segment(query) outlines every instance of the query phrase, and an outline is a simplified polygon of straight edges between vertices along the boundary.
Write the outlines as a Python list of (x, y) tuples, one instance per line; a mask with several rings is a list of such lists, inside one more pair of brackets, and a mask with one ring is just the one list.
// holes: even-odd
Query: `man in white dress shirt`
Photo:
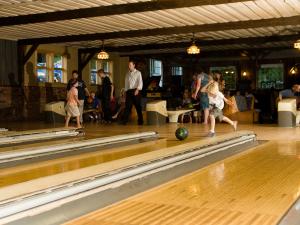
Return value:
[(129, 61), (129, 70), (126, 75), (125, 80), (125, 87), (126, 95), (125, 110), (122, 123), (125, 124), (128, 122), (128, 119), (131, 112), (132, 106), (133, 104), (135, 107), (137, 112), (138, 118), (138, 124), (141, 125), (143, 124), (143, 119), (141, 103), (141, 93), (140, 93), (143, 87), (143, 82), (141, 74), (141, 72), (135, 69), (135, 64), (133, 61)]

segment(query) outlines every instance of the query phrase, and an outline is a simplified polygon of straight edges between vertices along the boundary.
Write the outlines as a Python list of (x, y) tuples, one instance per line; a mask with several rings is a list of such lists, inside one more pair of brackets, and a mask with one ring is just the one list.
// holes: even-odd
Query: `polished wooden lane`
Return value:
[(34, 148), (43, 146), (58, 145), (63, 144), (72, 143), (76, 141), (85, 140), (86, 138), (82, 136), (79, 136), (75, 137), (67, 137), (63, 139), (58, 139), (48, 140), (36, 142), (24, 143), (16, 145), (9, 145), (4, 147), (0, 147), (0, 153), (3, 153), (13, 151), (21, 151), (25, 150), (29, 148)]
[[(0, 169), (0, 187), (18, 183), (38, 178), (43, 177), (87, 167), (111, 160), (115, 160), (117, 159), (151, 151), (152, 145), (144, 148), (144, 144), (141, 148), (133, 149), (117, 150), (110, 153), (107, 151), (100, 153), (91, 153), (42, 162), (24, 166), (19, 166), (8, 169)], [(154, 131), (158, 131), (161, 137), (167, 138), (167, 143), (165, 147), (184, 143), (192, 141), (204, 139), (205, 135), (209, 128), (201, 124), (167, 124), (163, 126), (137, 126), (133, 125), (125, 126), (120, 126), (115, 124), (111, 125), (88, 124), (86, 127), (87, 138), (101, 137), (106, 136), (122, 134), (130, 132)], [(242, 125), (238, 127), (241, 129), (244, 127), (254, 130), (258, 133), (258, 139), (272, 139), (299, 140), (300, 128), (280, 128), (272, 126), (252, 125)], [(189, 138), (183, 142), (177, 141), (175, 137), (174, 132), (178, 126), (184, 126), (188, 128), (190, 133)], [(75, 140), (75, 138), (52, 141), (27, 145), (27, 147), (34, 147), (44, 145), (54, 144), (67, 142)], [(217, 124), (217, 135), (221, 135), (230, 132), (232, 129), (228, 124)], [(18, 150), (22, 150), (22, 146), (1, 148), (0, 151)], [(43, 125), (37, 124), (31, 128), (35, 128)], [(163, 146), (157, 146), (156, 145), (157, 149)], [(155, 151), (155, 145), (153, 149)]]
[[(26, 165), (0, 169), (0, 188), (6, 186), (15, 184), (43, 177), (49, 176), (79, 169), (131, 156), (145, 153), (180, 144), (191, 142), (200, 138), (193, 136), (183, 142), (177, 141), (174, 134), (167, 139), (165, 138), (155, 141), (145, 142), (138, 144), (112, 148), (104, 150), (104, 151), (88, 153), (82, 153), (75, 156), (64, 157), (59, 159), (50, 160), (41, 162), (36, 162)], [(21, 151), (26, 148), (35, 147), (39, 147), (53, 145), (68, 143), (75, 141), (79, 141), (82, 139), (88, 139), (122, 134), (126, 133), (139, 132), (143, 130), (154, 130), (152, 128), (161, 129), (160, 137), (166, 137), (171, 131), (173, 134), (174, 126), (162, 128), (158, 127), (144, 128), (140, 126), (120, 126), (116, 125), (108, 126), (97, 126), (97, 124), (91, 124), (91, 127), (87, 128), (87, 135), (83, 138), (81, 137), (69, 138), (29, 144), (17, 146), (4, 147), (0, 148), (0, 152), (17, 151)]]
[[(95, 165), (82, 168), (74, 170), (67, 171), (49, 176), (42, 177), (24, 182), (0, 188), (0, 201), (20, 196), (29, 194), (33, 192), (37, 192), (42, 190), (61, 185), (71, 182), (87, 178), (88, 177), (98, 176), (100, 174), (104, 174), (108, 173), (112, 171), (117, 171), (123, 168), (153, 160), (163, 157), (168, 157), (173, 155), (178, 154), (188, 149), (192, 149), (201, 146), (206, 146), (209, 144), (219, 143), (226, 140), (254, 133), (247, 131), (237, 131), (239, 132), (229, 133), (215, 137), (216, 138), (203, 139), (195, 141), (189, 141), (190, 139), (186, 141), (176, 141), (166, 142), (166, 148), (157, 149), (157, 150), (135, 155), (113, 160)], [(175, 146), (171, 145), (175, 144)]]
[(83, 168), (123, 158), (158, 150), (164, 148), (169, 147), (174, 145), (174, 143), (169, 143), (164, 139), (160, 139), (158, 140), (145, 142), (121, 147), (116, 147), (108, 149), (101, 150), (96, 152), (87, 153), (83, 154), (83, 153), (73, 156), (66, 157), (40, 162), (35, 162), (27, 165), (17, 166), (10, 168), (6, 168), (0, 169), (0, 187), (6, 186), (23, 182), (30, 180), (65, 172)]
[(88, 225), (99, 224), (122, 225), (126, 224), (135, 225), (147, 224), (152, 225), (194, 225), (198, 224), (211, 225), (271, 225), (276, 223), (300, 195), (300, 142), (272, 141), (245, 152), (210, 165), (202, 169), (146, 192), (130, 198), (107, 208), (99, 210), (67, 223), (67, 225)]
[[(183, 124), (169, 123), (164, 125), (158, 126), (147, 126), (149, 125), (139, 126), (130, 124), (125, 126), (114, 124), (106, 125), (94, 123), (85, 123), (86, 138), (90, 138), (108, 136), (134, 132), (155, 131), (159, 132), (160, 136), (164, 138), (168, 138), (168, 141), (175, 141), (174, 133), (177, 127), (183, 126), (188, 128), (190, 132), (189, 138), (196, 140), (202, 138), (206, 135), (209, 130), (209, 126), (201, 124)], [(250, 130), (256, 133), (259, 140), (300, 140), (300, 127), (288, 128), (278, 127), (277, 124), (238, 124), (238, 130)], [(12, 130), (23, 130), (40, 129), (51, 128), (54, 126), (52, 124), (40, 122), (20, 122), (18, 123), (0, 124), (0, 127), (6, 127)], [(232, 127), (227, 124), (222, 123), (216, 125), (216, 130), (218, 136), (225, 133), (232, 132)], [(61, 126), (64, 124), (57, 124), (57, 126)]]

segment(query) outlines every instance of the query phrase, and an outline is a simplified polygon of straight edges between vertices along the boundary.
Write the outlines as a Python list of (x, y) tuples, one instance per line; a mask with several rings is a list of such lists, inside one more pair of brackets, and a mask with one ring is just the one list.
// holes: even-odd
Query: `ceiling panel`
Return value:
[[(76, 19), (60, 21), (39, 23), (0, 27), (1, 38), (5, 39), (14, 40), (49, 37), (86, 34), (103, 33), (161, 28), (223, 23), (277, 18), (288, 17), (300, 15), (300, 0), (250, 0), (248, 1), (215, 5), (207, 5), (184, 8), (162, 10), (116, 15)], [(75, 9), (131, 3), (140, 2), (145, 2), (151, 0), (4, 0), (0, 0), (0, 17), (21, 15)], [(249, 29), (226, 30), (222, 30), (207, 32), (199, 32), (195, 34), (197, 39), (204, 40), (212, 40), (231, 39), (280, 35), (286, 35), (300, 33), (300, 25), (292, 25), (288, 26), (274, 26)], [(121, 38), (105, 40), (106, 46), (121, 46), (185, 42), (191, 42), (192, 32), (185, 34), (159, 35), (144, 37)], [(61, 43), (69, 46), (84, 47), (97, 47), (101, 45), (101, 39), (92, 41), (72, 42)], [(232, 48), (238, 47), (232, 44)], [(240, 48), (244, 45), (238, 45)], [(228, 48), (223, 46), (219, 48)]]
[[(38, 23), (34, 24), (18, 25), (6, 27), (0, 27), (0, 32), (4, 37), (15, 40), (20, 39), (26, 39), (44, 37), (53, 37), (57, 36), (113, 32), (135, 30), (172, 27), (195, 25), (223, 23), (237, 21), (244, 21), (275, 18), (286, 17), (300, 15), (300, 1), (296, 0), (257, 0), (255, 1), (250, 1), (226, 4), (202, 6), (164, 10), (141, 12), (143, 13), (136, 13), (98, 17), (77, 19), (62, 21)], [(70, 0), (62, 1), (54, 0), (56, 1), (31, 2), (17, 4), (16, 8), (23, 12), (28, 10), (26, 7), (30, 7), (35, 10), (41, 4), (47, 4), (47, 7), (40, 7), (45, 10), (51, 6), (53, 11), (56, 2), (60, 3), (58, 7), (61, 11), (64, 4), (68, 7), (78, 8), (83, 7), (83, 3), (88, 2), (87, 7), (91, 7), (96, 4), (100, 5), (109, 4), (118, 4), (126, 2), (134, 2), (132, 1), (109, 1), (89, 1), (85, 0), (77, 1)], [(0, 11), (6, 11), (1, 6)], [(70, 5), (66, 4), (70, 1)]]
[(151, 1), (149, 0), (39, 0), (35, 1), (29, 0), (0, 0), (0, 17), (15, 16), (21, 15), (25, 15), (50, 12), (66, 10), (85, 8), (101, 6), (105, 6), (121, 4)]
[[(291, 35), (295, 33), (288, 27), (280, 26), (278, 27), (272, 27), (252, 29), (244, 29), (223, 31), (195, 33), (195, 37), (196, 41), (218, 40), (227, 39), (250, 38), (253, 37), (270, 37), (275, 35), (280, 37), (280, 35)], [(110, 40), (105, 40), (105, 46), (113, 47), (124, 46), (133, 46), (149, 44), (157, 44), (170, 43), (185, 42), (190, 43), (192, 38), (192, 33), (188, 34), (161, 35), (145, 37), (126, 38), (122, 38)], [(73, 42), (63, 43), (69, 46), (80, 47), (99, 47), (102, 45), (102, 41), (98, 40), (93, 41)], [(300, 25), (293, 28), (300, 30)]]

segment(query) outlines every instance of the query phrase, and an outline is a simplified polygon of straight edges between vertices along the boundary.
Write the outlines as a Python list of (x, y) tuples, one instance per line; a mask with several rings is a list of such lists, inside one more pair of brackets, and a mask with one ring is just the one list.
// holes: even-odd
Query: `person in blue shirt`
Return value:
[(209, 75), (203, 72), (199, 73), (201, 74), (197, 74), (196, 80), (194, 82), (194, 87), (192, 91), (192, 98), (195, 100), (199, 99), (200, 112), (201, 111), (205, 112), (204, 113), (204, 119), (203, 124), (208, 124), (209, 110), (209, 101), (207, 93), (201, 91), (203, 87), (209, 83), (212, 79), (212, 76)]
[(286, 89), (279, 92), (279, 100), (281, 100), (285, 98), (289, 98), (294, 97), (300, 92), (300, 85), (296, 84), (294, 84), (291, 89)]
[(89, 103), (91, 108), (95, 110), (93, 111), (89, 114), (90, 119), (92, 120), (96, 120), (101, 121), (103, 117), (103, 113), (102, 111), (101, 104), (100, 100), (96, 97), (95, 92), (91, 92), (90, 95), (89, 100), (88, 98), (88, 103)]

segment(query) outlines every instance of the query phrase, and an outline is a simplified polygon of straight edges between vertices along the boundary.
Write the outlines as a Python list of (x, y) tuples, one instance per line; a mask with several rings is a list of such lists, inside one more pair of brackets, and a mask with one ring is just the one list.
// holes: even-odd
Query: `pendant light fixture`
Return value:
[(300, 51), (300, 39), (298, 40), (294, 43), (294, 48), (299, 49)]
[(103, 60), (109, 59), (109, 55), (104, 49), (104, 40), (102, 40), (102, 50), (98, 53), (97, 58)]
[(193, 34), (192, 43), (190, 47), (188, 48), (187, 49), (187, 53), (190, 54), (198, 54), (200, 53), (200, 49), (195, 43), (194, 32)]

